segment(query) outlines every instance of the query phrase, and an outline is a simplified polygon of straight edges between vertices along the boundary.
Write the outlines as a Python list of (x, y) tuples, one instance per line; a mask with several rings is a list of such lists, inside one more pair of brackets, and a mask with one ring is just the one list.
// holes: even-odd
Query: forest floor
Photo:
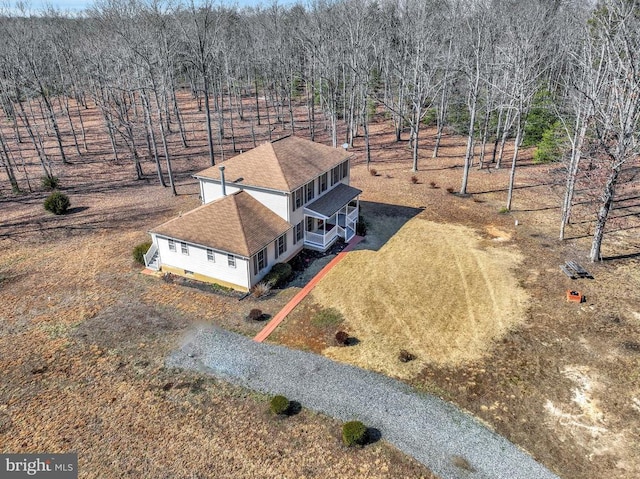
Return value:
[[(244, 319), (252, 307), (273, 315), (299, 290), (296, 286), (277, 291), (265, 299), (230, 297), (168, 283), (142, 275), (130, 256), (133, 246), (148, 239), (146, 230), (199, 204), (197, 183), (189, 176), (208, 165), (200, 113), (184, 100), (191, 147), (182, 150), (174, 132), (172, 144), (178, 197), (158, 185), (152, 162), (143, 162), (147, 180), (134, 181), (133, 166), (125, 159), (113, 160), (97, 116), (85, 118), (91, 151), (56, 166), (62, 190), (71, 197), (72, 211), (58, 218), (43, 211), (44, 190), (18, 196), (0, 190), (0, 371), (0, 442), (5, 452), (78, 451), (81, 477), (313, 477), (343, 477), (346, 470), (363, 477), (434, 477), (423, 466), (381, 441), (358, 451), (341, 446), (338, 422), (306, 410), (283, 422), (267, 415), (268, 398), (205, 377), (163, 368), (164, 358), (196, 323), (211, 323), (252, 336), (264, 326)], [(424, 223), (420, 235), (439, 224), (479, 243), (467, 247), (504, 250), (514, 283), (528, 298), (526, 309), (509, 327), (491, 333), (476, 354), (449, 361), (444, 350), (430, 356), (422, 352), (408, 375), (395, 374), (422, 390), (439, 395), (476, 415), (564, 478), (631, 478), (640, 475), (640, 250), (637, 194), (628, 193), (604, 241), (605, 262), (588, 263), (591, 205), (578, 210), (566, 242), (557, 241), (562, 175), (560, 165), (532, 165), (526, 152), (517, 173), (513, 212), (498, 213), (505, 201), (508, 170), (471, 170), (469, 198), (450, 194), (460, 183), (465, 138), (447, 134), (438, 160), (431, 158), (433, 131), (425, 131), (418, 173), (410, 172), (411, 154), (406, 142), (395, 143), (389, 124), (381, 119), (372, 128), (374, 177), (365, 167), (362, 138), (355, 140), (351, 183), (362, 190), (362, 212), (372, 223), (368, 247), (381, 253), (399, 230), (417, 220)], [(332, 351), (335, 326), (313, 322), (315, 311), (341, 305), (320, 304), (321, 293), (303, 302), (276, 332), (275, 341), (318, 352)], [(570, 281), (557, 267), (567, 260), (578, 260), (596, 279)], [(236, 122), (237, 150), (253, 148), (249, 122)], [(566, 303), (566, 289), (578, 289), (586, 295), (586, 304)], [(35, 188), (38, 168), (23, 143), (28, 172)], [(266, 126), (256, 129), (259, 140), (264, 142)], [(327, 143), (327, 133), (319, 130), (317, 140)], [(346, 329), (357, 319), (345, 313)], [(278, 126), (274, 138), (290, 132)], [(308, 136), (301, 119), (299, 135)], [(438, 287), (434, 278), (426, 288)]]

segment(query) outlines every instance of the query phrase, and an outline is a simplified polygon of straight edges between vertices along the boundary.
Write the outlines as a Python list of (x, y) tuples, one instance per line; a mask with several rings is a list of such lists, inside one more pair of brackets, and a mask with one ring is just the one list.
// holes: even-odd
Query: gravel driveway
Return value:
[[(357, 419), (379, 430), (383, 438), (405, 453), (415, 458), (444, 479), (454, 478), (541, 479), (557, 477), (527, 454), (456, 407), (437, 398), (416, 392), (403, 383), (379, 374), (336, 362), (318, 355), (267, 344), (259, 344), (241, 335), (216, 328), (206, 327), (193, 332), (186, 340), (183, 347), (170, 355), (166, 366), (197, 370), (260, 392), (271, 394), (282, 394), (301, 403), (303, 407), (323, 413), (343, 421)], [(455, 457), (465, 458), (473, 471), (459, 465), (461, 461)]]

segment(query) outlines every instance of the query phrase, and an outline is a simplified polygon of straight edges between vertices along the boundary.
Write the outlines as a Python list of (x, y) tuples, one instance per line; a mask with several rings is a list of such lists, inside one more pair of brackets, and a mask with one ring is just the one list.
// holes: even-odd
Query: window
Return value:
[(169, 250), (175, 252), (176, 250), (175, 240), (171, 239), (168, 239)]
[(327, 190), (328, 184), (328, 173), (323, 173), (319, 178), (319, 193), (321, 193)]
[(302, 240), (303, 236), (303, 221), (302, 221), (296, 225), (294, 230), (293, 241), (294, 244)]
[(349, 170), (348, 159), (341, 164), (341, 174), (340, 172), (341, 179), (345, 178), (348, 176)]
[(331, 170), (332, 177), (331, 180), (331, 184), (332, 186), (339, 182), (341, 178), (340, 177), (340, 166), (342, 165), (338, 165)]
[(281, 236), (275, 241), (275, 257), (276, 259), (280, 256), (285, 252), (286, 252), (286, 233)]
[(253, 258), (254, 262), (254, 274), (257, 275), (260, 271), (264, 269), (266, 265), (266, 248), (257, 253)]
[(230, 254), (228, 255), (227, 256), (228, 262), (228, 266), (231, 268), (236, 268), (236, 257)]
[(313, 231), (314, 223), (314, 218), (309, 216), (306, 219), (307, 224), (306, 225), (306, 231)]
[(305, 194), (304, 193), (305, 198), (305, 202), (309, 202), (310, 201), (314, 198), (315, 194), (315, 181), (311, 181), (304, 186)]
[(292, 193), (292, 211), (294, 211), (298, 208), (302, 206), (303, 202), (303, 187), (300, 187)]
[(181, 243), (181, 250), (182, 254), (187, 255), (189, 254), (188, 247), (186, 243), (182, 242)]
[(214, 251), (211, 249), (207, 249), (207, 260), (210, 262), (215, 262), (215, 258)]
[(347, 160), (342, 163), (331, 170), (331, 176), (332, 174), (331, 183), (332, 186), (348, 176), (349, 170), (349, 161)]

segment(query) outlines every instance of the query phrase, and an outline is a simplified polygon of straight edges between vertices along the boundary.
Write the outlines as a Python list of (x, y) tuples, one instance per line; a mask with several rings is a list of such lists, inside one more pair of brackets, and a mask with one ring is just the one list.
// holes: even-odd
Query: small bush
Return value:
[(290, 405), (290, 401), (284, 396), (280, 395), (276, 395), (271, 399), (270, 406), (270, 410), (273, 414), (278, 415), (286, 415), (289, 409)]
[(446, 188), (446, 191), (451, 194), (455, 193), (454, 192), (454, 188), (450, 187)]
[(133, 257), (136, 262), (142, 265), (145, 265), (144, 256), (150, 248), (152, 244), (151, 242), (144, 242), (134, 247), (133, 252)]
[(258, 321), (262, 319), (263, 317), (263, 312), (259, 309), (251, 309), (247, 317), (248, 320), (254, 321)]
[(501, 214), (506, 214), (510, 212), (509, 208), (503, 207), (499, 209), (498, 213)]
[(348, 345), (349, 341), (349, 334), (343, 331), (338, 331), (335, 336), (336, 343), (339, 345), (344, 346)]
[(349, 421), (343, 425), (342, 430), (342, 436), (343, 442), (346, 446), (350, 447), (358, 445), (365, 445), (367, 438), (367, 428), (362, 422), (358, 421)]
[(409, 362), (417, 358), (416, 357), (416, 356), (408, 351), (403, 349), (404, 350), (400, 350), (399, 356), (399, 360), (404, 363)]
[(53, 190), (57, 188), (59, 185), (59, 178), (54, 176), (45, 176), (41, 177), (41, 183), (42, 187), (49, 190)]
[(437, 185), (435, 181), (431, 181), (429, 184), (432, 189), (436, 188)]
[(417, 176), (413, 175), (414, 176), (411, 176), (410, 180), (412, 184), (417, 184), (419, 181)]
[(302, 271), (306, 268), (305, 259), (303, 258), (303, 254), (298, 254), (288, 262), (292, 268), (293, 271)]
[(266, 282), (262, 281), (262, 282), (258, 283), (252, 287), (251, 292), (252, 296), (256, 298), (259, 298), (264, 296), (270, 292), (271, 288)]
[(370, 171), (369, 172), (371, 176), (377, 176), (377, 170), (372, 168), (368, 170)]
[(272, 268), (270, 272), (263, 278), (263, 282), (267, 284), (271, 288), (276, 287), (283, 284), (288, 280), (292, 273), (292, 267), (287, 263), (276, 263)]
[(367, 232), (367, 228), (368, 226), (366, 222), (362, 216), (358, 216), (360, 217), (356, 223), (356, 233), (357, 235), (362, 237), (366, 236)]
[(57, 215), (61, 215), (66, 213), (70, 205), (70, 201), (67, 195), (56, 191), (47, 197), (44, 202), (44, 208), (49, 211)]

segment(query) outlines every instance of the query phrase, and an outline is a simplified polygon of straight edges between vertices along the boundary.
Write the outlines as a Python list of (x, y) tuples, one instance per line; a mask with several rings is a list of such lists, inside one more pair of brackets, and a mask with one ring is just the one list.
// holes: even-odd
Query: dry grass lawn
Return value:
[[(499, 241), (486, 239), (473, 230), (464, 226), (431, 222), (418, 216), (409, 221), (378, 251), (366, 250), (354, 251), (327, 276), (321, 281), (313, 293), (314, 299), (326, 306), (338, 308), (346, 318), (345, 329), (361, 341), (353, 347), (330, 347), (323, 352), (332, 358), (403, 378), (413, 377), (428, 363), (454, 365), (478, 359), (487, 351), (492, 342), (524, 320), (528, 296), (518, 283), (512, 271), (521, 261), (521, 255), (512, 248)], [(406, 349), (418, 358), (403, 364), (397, 360), (400, 349)]]

